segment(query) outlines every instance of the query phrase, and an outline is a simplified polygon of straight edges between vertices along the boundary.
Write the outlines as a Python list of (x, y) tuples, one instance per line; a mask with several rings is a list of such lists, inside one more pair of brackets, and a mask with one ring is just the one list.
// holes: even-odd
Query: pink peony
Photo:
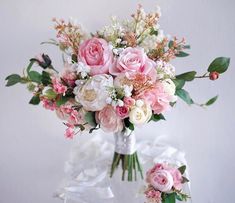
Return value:
[(121, 53), (119, 57), (115, 62), (113, 66), (111, 67), (110, 68), (109, 72), (113, 75), (117, 75), (120, 73), (141, 73), (150, 76), (155, 82), (156, 78), (156, 73), (155, 66), (156, 66), (155, 62), (148, 58), (148, 57), (142, 48), (136, 48), (128, 47), (122, 52)]
[(81, 61), (87, 65), (90, 66), (90, 73), (93, 77), (93, 75), (102, 74), (108, 73), (109, 67), (111, 67), (113, 60), (113, 56), (112, 52), (109, 47), (107, 42), (103, 39), (94, 37), (88, 40), (87, 40), (80, 45), (78, 54)]
[(181, 172), (176, 168), (170, 168), (172, 169), (168, 169), (168, 170), (171, 174), (173, 178), (174, 184), (174, 188), (178, 190), (181, 190), (182, 188), (182, 184), (183, 178)]
[(116, 108), (116, 112), (118, 116), (122, 119), (126, 118), (127, 117), (128, 117), (129, 110), (127, 106), (117, 106)]
[(98, 124), (100, 124), (101, 129), (105, 131), (106, 132), (118, 132), (122, 130), (123, 128), (123, 124), (121, 118), (117, 116), (116, 112), (115, 111), (111, 105), (108, 105), (101, 110), (102, 111), (96, 112), (96, 120)]
[(53, 78), (52, 81), (52, 85), (55, 92), (61, 94), (65, 94), (65, 93), (67, 90), (67, 86), (63, 85), (59, 79), (55, 78)]
[(145, 102), (150, 104), (155, 114), (160, 114), (166, 111), (170, 108), (170, 103), (172, 100), (172, 96), (167, 93), (164, 89), (164, 87), (162, 83), (161, 82), (157, 82), (153, 89), (148, 90), (150, 89), (148, 89), (142, 92), (138, 95), (137, 95), (135, 99), (143, 99)]

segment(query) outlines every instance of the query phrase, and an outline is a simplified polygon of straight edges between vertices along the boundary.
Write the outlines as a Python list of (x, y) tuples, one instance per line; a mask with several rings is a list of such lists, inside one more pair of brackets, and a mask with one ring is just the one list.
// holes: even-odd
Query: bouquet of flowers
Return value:
[[(66, 127), (65, 137), (72, 138), (77, 134), (85, 130), (91, 133), (100, 128), (104, 131), (114, 133), (116, 146), (110, 175), (112, 176), (116, 168), (121, 165), (123, 170), (122, 178), (129, 181), (136, 180), (138, 174), (143, 178), (142, 168), (136, 151), (134, 129), (151, 121), (155, 122), (166, 119), (162, 115), (176, 105), (178, 97), (190, 105), (208, 106), (215, 102), (217, 95), (203, 104), (196, 103), (184, 88), (185, 84), (200, 78), (208, 78), (215, 81), (229, 66), (230, 59), (225, 57), (218, 57), (211, 63), (203, 75), (198, 75), (196, 71), (190, 71), (185, 73), (177, 74), (175, 68), (169, 61), (177, 57), (185, 57), (189, 55), (185, 50), (191, 48), (184, 40), (169, 36), (164, 34), (159, 25), (159, 19), (161, 15), (159, 8), (154, 12), (146, 13), (140, 5), (136, 12), (127, 20), (121, 21), (113, 16), (111, 24), (89, 35), (83, 28), (72, 21), (66, 22), (62, 20), (52, 19), (55, 24), (56, 38), (41, 44), (54, 44), (62, 51), (64, 63), (63, 71), (57, 71), (53, 66), (50, 57), (46, 54), (40, 54), (30, 60), (29, 64), (25, 69), (23, 75), (13, 74), (8, 76), (6, 86), (11, 86), (18, 83), (26, 84), (28, 89), (33, 95), (29, 103), (35, 105), (42, 103), (44, 108), (55, 111)], [(41, 72), (38, 67), (42, 68)]]
[(178, 168), (167, 163), (157, 163), (154, 167), (147, 172), (146, 177), (146, 181), (148, 184), (144, 192), (147, 200), (148, 200), (148, 203), (175, 203), (176, 199), (180, 201), (186, 201), (189, 197), (188, 195), (183, 193), (182, 191), (182, 187), (184, 183), (188, 182), (189, 180), (185, 177), (183, 175), (186, 169), (186, 166), (184, 165)]

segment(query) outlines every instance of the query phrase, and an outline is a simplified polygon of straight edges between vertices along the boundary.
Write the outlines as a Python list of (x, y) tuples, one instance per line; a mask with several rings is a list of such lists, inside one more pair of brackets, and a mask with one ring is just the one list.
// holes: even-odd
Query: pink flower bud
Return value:
[(215, 80), (219, 78), (219, 73), (215, 71), (213, 73), (212, 71), (209, 75), (210, 80)]

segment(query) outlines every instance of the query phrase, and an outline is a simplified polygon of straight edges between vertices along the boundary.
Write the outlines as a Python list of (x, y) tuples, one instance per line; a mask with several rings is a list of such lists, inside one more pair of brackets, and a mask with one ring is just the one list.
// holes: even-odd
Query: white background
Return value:
[[(69, 150), (72, 142), (63, 138), (64, 127), (54, 114), (39, 107), (34, 107), (27, 104), (31, 96), (23, 86), (15, 86), (11, 88), (4, 88), (4, 78), (13, 72), (20, 73), (27, 64), (29, 58), (42, 51), (50, 54), (56, 65), (61, 64), (61, 54), (55, 47), (41, 46), (40, 42), (54, 37), (55, 33), (52, 28), (51, 18), (55, 16), (67, 19), (72, 16), (85, 25), (87, 30), (94, 31), (107, 23), (110, 15), (114, 14), (123, 18), (127, 17), (133, 12), (140, 1), (114, 0), (85, 1), (77, 0), (36, 0), (32, 1), (28, 0), (15, 1), (11, 0), (0, 0), (0, 84), (1, 93), (0, 120), (0, 203), (55, 203), (61, 201), (52, 197), (53, 192), (57, 187), (64, 175), (62, 166), (68, 157)], [(232, 60), (229, 71), (216, 82), (205, 80), (198, 80), (186, 87), (197, 101), (202, 102), (215, 95), (220, 94), (218, 102), (206, 110), (195, 106), (189, 107), (182, 102), (178, 103), (175, 109), (166, 115), (167, 122), (153, 123), (141, 129), (137, 135), (151, 139), (164, 133), (172, 138), (172, 143), (185, 151), (190, 168), (193, 203), (234, 203), (235, 162), (234, 157), (235, 137), (234, 133), (235, 127), (235, 109), (234, 105), (235, 93), (235, 71), (234, 67), (235, 41), (235, 4), (233, 0), (161, 0), (157, 1), (147, 0), (141, 2), (147, 10), (152, 10), (157, 3), (161, 6), (162, 10), (161, 26), (167, 33), (181, 37), (185, 37), (192, 47), (189, 57), (173, 61), (178, 73), (193, 69), (197, 70), (199, 74), (203, 74), (208, 65), (215, 56), (230, 56)]]

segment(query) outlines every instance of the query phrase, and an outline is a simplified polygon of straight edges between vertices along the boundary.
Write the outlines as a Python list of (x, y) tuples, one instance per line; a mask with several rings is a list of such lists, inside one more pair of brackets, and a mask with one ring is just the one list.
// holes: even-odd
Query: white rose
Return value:
[(174, 184), (174, 181), (172, 175), (166, 170), (159, 170), (157, 171), (151, 175), (150, 179), (150, 183), (155, 189), (160, 191), (163, 192), (170, 192)]
[(109, 93), (108, 89), (109, 87), (113, 87), (113, 79), (111, 76), (104, 74), (100, 75), (96, 75), (91, 78), (84, 83), (83, 85), (79, 85), (78, 88), (75, 88), (74, 91), (76, 101), (80, 103), (83, 106), (85, 110), (90, 111), (99, 111), (103, 109), (107, 104), (107, 100), (109, 97)]
[(145, 103), (142, 107), (138, 107), (136, 106), (132, 108), (129, 114), (129, 116), (130, 122), (136, 125), (140, 125), (148, 122), (152, 115), (152, 111), (150, 106), (146, 104)]
[(163, 84), (164, 90), (171, 98), (171, 100), (169, 101), (174, 102), (178, 99), (177, 98), (175, 95), (176, 87), (174, 83), (171, 79), (166, 79), (165, 81), (164, 79), (161, 83)]

